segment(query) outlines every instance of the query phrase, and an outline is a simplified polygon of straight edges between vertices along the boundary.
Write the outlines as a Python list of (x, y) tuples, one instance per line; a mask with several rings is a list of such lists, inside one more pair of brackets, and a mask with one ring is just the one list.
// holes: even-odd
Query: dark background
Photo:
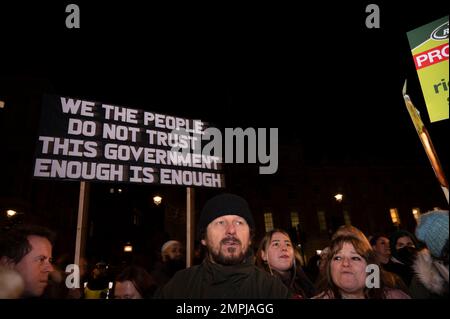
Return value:
[[(445, 171), (448, 172), (448, 120), (430, 124), (405, 33), (448, 14), (437, 4), (377, 1), (381, 14), (381, 29), (367, 29), (365, 8), (370, 2), (360, 1), (318, 2), (290, 5), (260, 4), (194, 3), (155, 5), (137, 1), (103, 2), (77, 1), (81, 11), (81, 29), (67, 29), (65, 25), (67, 1), (58, 3), (24, 2), (2, 3), (0, 9), (1, 59), (0, 96), (7, 106), (0, 113), (1, 172), (0, 193), (2, 209), (14, 206), (24, 213), (24, 219), (46, 224), (57, 230), (63, 238), (59, 253), (72, 251), (79, 185), (74, 182), (39, 181), (32, 179), (33, 155), (38, 131), (41, 97), (43, 93), (58, 94), (191, 118), (198, 118), (221, 127), (278, 127), (280, 136), (280, 164), (278, 173), (273, 176), (258, 176), (256, 165), (231, 165), (226, 169), (227, 189), (247, 197), (259, 219), (267, 206), (275, 211), (281, 228), (288, 224), (280, 200), (308, 203), (305, 219), (310, 240), (318, 232), (314, 215), (317, 205), (330, 206), (326, 201), (338, 190), (350, 192), (365, 188), (365, 197), (354, 196), (346, 205), (352, 211), (356, 226), (367, 232), (390, 230), (388, 207), (405, 207), (405, 227), (413, 230), (415, 224), (409, 212), (413, 204), (426, 210), (446, 203), (405, 107), (401, 93), (404, 80), (408, 78), (408, 91), (429, 130)], [(105, 258), (115, 260), (120, 252), (120, 244), (130, 239), (141, 244), (141, 251), (156, 251), (168, 236), (184, 239), (183, 218), (176, 215), (183, 210), (184, 188), (151, 186), (92, 184), (89, 253), (93, 259)], [(151, 198), (155, 192), (165, 193), (171, 204), (159, 208), (152, 205)], [(199, 189), (197, 193), (197, 211), (217, 190)], [(141, 218), (139, 232), (134, 227), (134, 218)], [(263, 221), (258, 221), (259, 233), (264, 233)], [(160, 232), (169, 222), (173, 227)], [(117, 188), (124, 188), (120, 196)]]
[[(394, 5), (380, 1), (381, 29), (365, 28), (366, 2), (323, 3), (301, 7), (255, 5), (245, 6), (171, 5), (167, 7), (144, 5), (139, 2), (78, 2), (81, 10), (81, 29), (66, 29), (65, 1), (58, 4), (16, 3), (1, 10), (3, 75), (7, 80), (27, 78), (38, 81), (48, 90), (60, 94), (190, 117), (196, 117), (225, 126), (279, 127), (282, 141), (298, 138), (306, 148), (305, 154), (312, 162), (323, 156), (339, 161), (346, 160), (362, 163), (369, 161), (416, 160), (417, 141), (410, 137), (413, 127), (402, 103), (401, 88), (405, 79), (409, 79), (409, 92), (417, 107), (422, 110), (423, 120), (428, 120), (405, 33), (445, 15), (438, 7), (400, 2)], [(436, 123), (428, 128), (432, 130), (443, 123)], [(437, 145), (439, 138), (432, 136)]]

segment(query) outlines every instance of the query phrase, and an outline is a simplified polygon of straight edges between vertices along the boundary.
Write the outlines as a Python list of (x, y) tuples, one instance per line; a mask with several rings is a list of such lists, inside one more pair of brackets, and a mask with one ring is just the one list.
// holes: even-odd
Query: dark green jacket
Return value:
[(284, 299), (292, 297), (288, 290), (280, 280), (271, 276), (263, 270), (257, 267), (249, 261), (239, 265), (227, 266), (212, 263), (206, 259), (203, 263), (178, 272), (174, 276), (157, 294), (155, 298), (180, 299), (192, 298), (195, 299), (221, 299), (225, 298), (232, 299), (254, 299), (258, 298), (265, 299)]

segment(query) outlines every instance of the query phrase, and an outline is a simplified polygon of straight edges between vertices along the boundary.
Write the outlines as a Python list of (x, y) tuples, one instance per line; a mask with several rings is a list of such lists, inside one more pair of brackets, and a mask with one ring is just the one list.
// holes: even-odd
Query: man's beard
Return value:
[(227, 252), (231, 255), (224, 255), (222, 252), (222, 245), (228, 243), (234, 243), (242, 247), (241, 241), (234, 237), (230, 237), (223, 239), (220, 243), (220, 247), (218, 253), (215, 253), (211, 248), (209, 253), (213, 261), (218, 264), (227, 265), (236, 265), (242, 263), (246, 257), (248, 250), (244, 251), (241, 250), (239, 254), (235, 254), (238, 248), (237, 246), (232, 246), (227, 248)]

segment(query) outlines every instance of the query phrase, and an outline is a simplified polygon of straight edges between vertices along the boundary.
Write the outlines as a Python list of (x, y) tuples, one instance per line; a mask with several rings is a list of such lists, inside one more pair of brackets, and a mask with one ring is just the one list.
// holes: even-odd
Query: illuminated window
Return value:
[(343, 213), (344, 221), (345, 225), (350, 226), (351, 224), (351, 219), (350, 215), (348, 211), (344, 211)]
[(400, 220), (397, 208), (392, 208), (390, 209), (390, 213), (391, 219), (393, 224), (397, 226), (400, 224)]
[(295, 211), (294, 211), (290, 213), (291, 223), (291, 227), (296, 228), (299, 223), (300, 223), (299, 218), (299, 213)]
[(323, 231), (327, 231), (327, 229), (325, 213), (324, 211), (318, 211), (317, 213), (319, 225), (319, 228), (321, 232)]
[(273, 217), (271, 212), (266, 212), (268, 213), (264, 213), (264, 217), (265, 231), (268, 232), (274, 229), (273, 221)]
[(417, 224), (418, 222), (421, 214), (420, 209), (420, 208), (413, 208), (412, 211), (412, 213), (416, 221)]

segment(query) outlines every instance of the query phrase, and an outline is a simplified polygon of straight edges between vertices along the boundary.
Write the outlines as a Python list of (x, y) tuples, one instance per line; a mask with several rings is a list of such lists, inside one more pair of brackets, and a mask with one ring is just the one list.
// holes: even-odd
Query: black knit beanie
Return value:
[(247, 201), (241, 197), (233, 194), (225, 193), (216, 196), (207, 201), (202, 210), (201, 213), (198, 224), (198, 235), (202, 236), (208, 225), (211, 222), (215, 219), (221, 216), (228, 215), (236, 215), (240, 216), (245, 219), (248, 224), (250, 229), (254, 229), (255, 226), (253, 217), (249, 207)]

